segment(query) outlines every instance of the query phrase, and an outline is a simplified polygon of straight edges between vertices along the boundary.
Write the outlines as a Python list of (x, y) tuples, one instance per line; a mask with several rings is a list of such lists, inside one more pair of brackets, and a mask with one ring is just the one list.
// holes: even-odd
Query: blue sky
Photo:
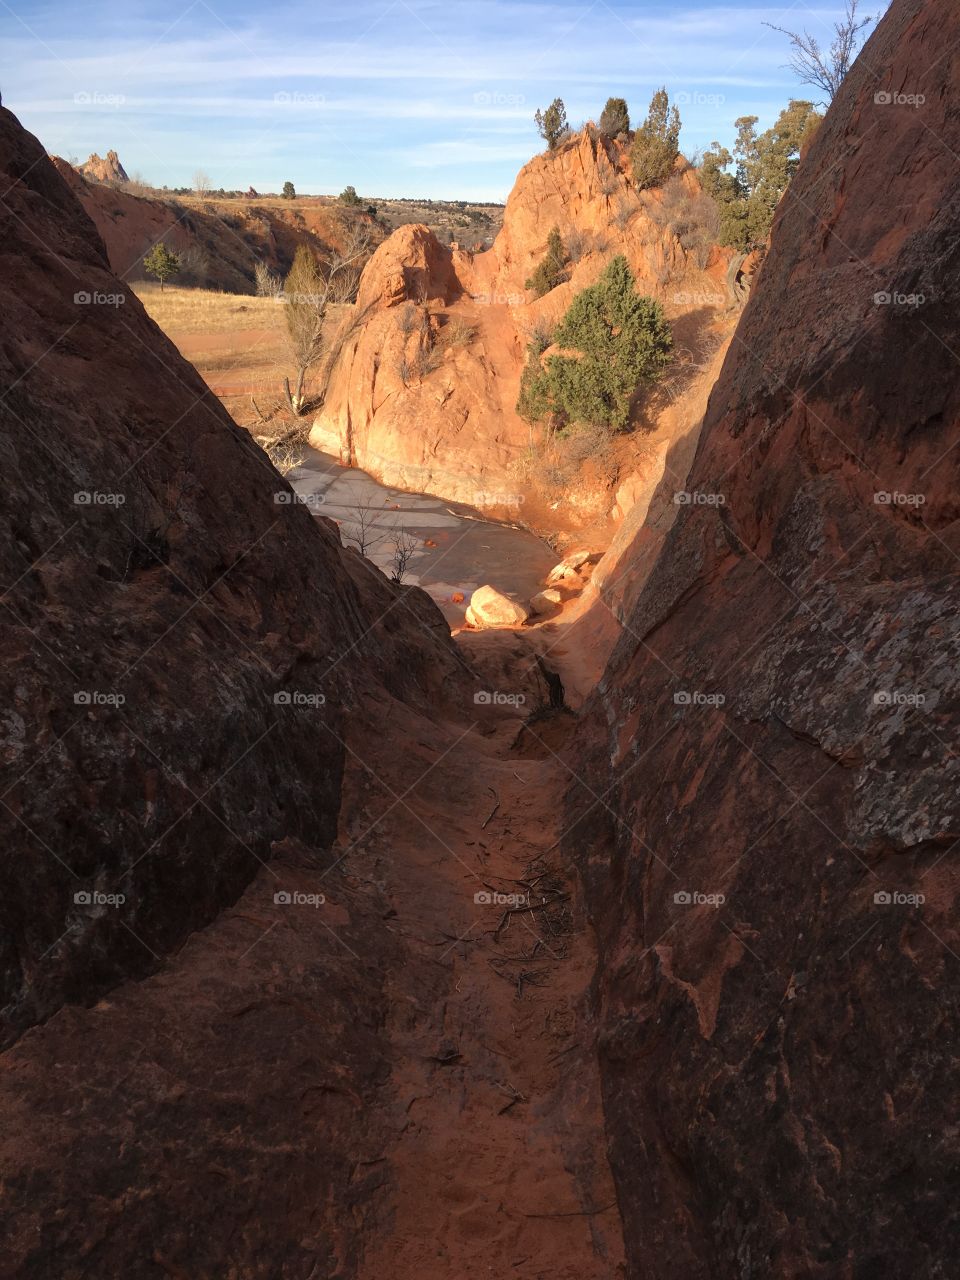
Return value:
[(735, 118), (755, 113), (766, 126), (790, 97), (810, 96), (787, 68), (786, 40), (763, 25), (763, 19), (816, 34), (827, 44), (843, 2), (774, 4), (670, 0), (329, 0), (173, 0), (163, 4), (148, 0), (0, 0), (0, 88), (4, 102), (52, 153), (81, 159), (116, 148), (126, 169), (158, 185), (190, 185), (196, 169), (207, 171), (216, 187), (276, 190), (289, 178), (301, 192), (337, 193), (349, 182), (365, 195), (505, 200), (520, 166), (541, 146), (532, 118), (535, 110), (560, 95), (573, 125), (595, 117), (610, 94), (627, 98), (634, 118), (643, 118), (652, 92), (663, 83), (680, 104), (685, 152), (733, 137)]

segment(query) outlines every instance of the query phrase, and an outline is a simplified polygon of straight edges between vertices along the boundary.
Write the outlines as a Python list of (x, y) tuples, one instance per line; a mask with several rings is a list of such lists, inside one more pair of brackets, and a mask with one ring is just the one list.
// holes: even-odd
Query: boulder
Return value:
[(529, 614), (525, 608), (489, 585), (484, 585), (473, 592), (466, 614), (466, 620), (472, 626), (479, 628), (522, 626)]
[(560, 591), (555, 588), (548, 588), (533, 596), (530, 601), (530, 608), (534, 614), (541, 615), (550, 613), (562, 606), (563, 597)]
[(573, 587), (580, 587), (583, 583), (582, 575), (576, 569), (565, 561), (561, 561), (549, 573), (546, 580), (548, 587), (555, 586), (560, 584)]

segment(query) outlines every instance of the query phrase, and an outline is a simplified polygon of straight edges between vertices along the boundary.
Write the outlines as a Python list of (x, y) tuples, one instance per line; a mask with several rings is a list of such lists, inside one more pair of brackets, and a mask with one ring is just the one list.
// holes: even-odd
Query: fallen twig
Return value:
[(495, 815), (500, 807), (500, 799), (498, 794), (494, 788), (487, 788), (495, 797), (496, 803), (488, 816), (481, 825), (481, 829), (485, 829), (488, 824)]
[(563, 1217), (586, 1216), (594, 1216), (608, 1211), (616, 1207), (618, 1202), (614, 1201), (607, 1205), (599, 1208), (573, 1211), (542, 1213), (525, 1213), (520, 1215), (529, 1218), (544, 1218)]

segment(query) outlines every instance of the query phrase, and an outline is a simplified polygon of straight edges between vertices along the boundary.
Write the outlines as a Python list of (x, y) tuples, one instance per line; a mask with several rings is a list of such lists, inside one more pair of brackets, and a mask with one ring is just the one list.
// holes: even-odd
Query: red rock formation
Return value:
[[(595, 281), (612, 254), (625, 253), (643, 291), (663, 299), (671, 316), (686, 316), (691, 327), (705, 328), (728, 303), (725, 255), (718, 254), (709, 274), (701, 273), (659, 215), (660, 191), (637, 193), (630, 182), (628, 154), (618, 143), (604, 143), (587, 129), (557, 151), (536, 156), (519, 175), (493, 248), (478, 255), (444, 247), (426, 227), (402, 227), (381, 245), (364, 272), (355, 313), (344, 322), (322, 408), (314, 427), (312, 442), (390, 483), (484, 506), (491, 494), (513, 499), (496, 505), (517, 506), (528, 487), (517, 471), (539, 434), (515, 412), (520, 378), (531, 333), (542, 323), (556, 323), (578, 291)], [(573, 251), (568, 280), (538, 301), (524, 284), (543, 255), (553, 225)], [(698, 189), (695, 177), (678, 162), (679, 179), (693, 192)], [(691, 292), (683, 282), (691, 277), (700, 284)]]
[(777, 215), (768, 255), (710, 401), (701, 441), (676, 521), (635, 603), (581, 733), (586, 786), (571, 798), (574, 832), (601, 946), (597, 992), (607, 1125), (633, 1277), (855, 1277), (946, 1276), (958, 1214), (951, 1189), (960, 1149), (951, 1117), (960, 1002), (956, 843), (960, 835), (957, 780), (960, 419), (958, 276), (960, 269), (960, 122), (951, 90), (960, 78), (960, 12), (945, 0), (896, 0), (841, 89)]
[(289, 270), (297, 245), (304, 244), (322, 258), (333, 247), (342, 247), (345, 231), (335, 212), (320, 203), (299, 200), (296, 211), (282, 206), (280, 202), (258, 204), (176, 197), (136, 196), (129, 191), (95, 182), (57, 156), (51, 160), (79, 200), (103, 239), (111, 269), (124, 280), (136, 281), (145, 278), (142, 261), (148, 250), (161, 238), (176, 252), (185, 253), (187, 269), (180, 278), (184, 283), (204, 285), (245, 294), (253, 291), (257, 261), (282, 274)]
[(342, 554), (335, 529), (292, 500), (292, 492), (109, 269), (95, 229), (37, 143), (5, 109), (0, 112), (0, 165), (6, 194), (0, 205), (0, 259), (5, 283), (0, 360), (6, 489), (0, 549), (6, 587), (2, 600), (2, 822), (7, 859), (0, 873), (0, 983), (6, 1041), (68, 1001), (88, 1001), (123, 976), (144, 973), (242, 892), (278, 840), (294, 836), (316, 849), (334, 836), (351, 708), (363, 694), (388, 691), (415, 701), (459, 671), (441, 615), (419, 590), (400, 592), (355, 556)]
[(117, 183), (126, 183), (129, 179), (123, 167), (115, 150), (109, 150), (105, 158), (101, 158), (97, 153), (92, 153), (86, 162), (78, 167), (78, 172), (85, 178), (91, 181), (104, 184)]

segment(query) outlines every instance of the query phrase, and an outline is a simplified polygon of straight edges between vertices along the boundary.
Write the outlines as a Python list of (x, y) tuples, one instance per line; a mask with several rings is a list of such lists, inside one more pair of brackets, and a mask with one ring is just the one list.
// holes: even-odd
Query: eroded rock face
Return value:
[[(239, 293), (252, 293), (257, 262), (264, 262), (274, 273), (285, 274), (290, 268), (297, 247), (302, 244), (322, 259), (332, 247), (342, 247), (344, 232), (332, 209), (305, 201), (294, 208), (232, 202), (227, 209), (214, 199), (204, 201), (134, 195), (122, 187), (127, 175), (106, 182), (89, 173), (85, 164), (78, 170), (59, 157), (52, 157), (52, 162), (80, 202), (102, 238), (111, 270), (125, 281), (144, 279), (143, 256), (160, 240), (182, 256), (183, 266), (177, 280), (190, 285), (202, 285)], [(247, 200), (258, 200), (257, 192), (248, 192)]]
[(294, 501), (292, 491), (110, 271), (94, 227), (34, 138), (4, 109), (0, 113), (0, 165), (6, 193), (0, 205), (0, 266), (5, 284), (0, 329), (0, 410), (6, 477), (0, 557), (3, 566), (0, 755), (4, 863), (0, 871), (0, 994), (6, 1043), (66, 1002), (88, 1002), (124, 976), (140, 976), (237, 898), (268, 859), (273, 841), (296, 837), (313, 850), (329, 843), (336, 829), (342, 765), (357, 700), (369, 694), (433, 700), (459, 671), (443, 620), (424, 593), (395, 589), (355, 555), (342, 553), (334, 527)]
[(951, 1177), (960, 1156), (951, 1110), (958, 1025), (957, 837), (958, 569), (960, 174), (960, 122), (950, 90), (960, 75), (960, 13), (944, 0), (896, 0), (845, 83), (778, 213), (767, 258), (712, 396), (684, 502), (635, 602), (581, 735), (585, 786), (571, 795), (571, 815), (601, 949), (597, 991), (607, 1125), (633, 1277), (852, 1277), (950, 1274), (956, 1213)]
[[(726, 254), (718, 250), (702, 274), (659, 214), (662, 192), (634, 190), (626, 149), (583, 132), (558, 151), (536, 156), (521, 171), (507, 205), (503, 225), (492, 248), (476, 255), (442, 246), (426, 227), (402, 227), (384, 242), (365, 269), (356, 306), (336, 340), (324, 402), (313, 429), (312, 443), (388, 483), (478, 505), (518, 511), (526, 490), (524, 466), (541, 435), (516, 413), (516, 403), (530, 336), (540, 327), (557, 324), (577, 293), (595, 281), (613, 254), (626, 254), (641, 291), (664, 300), (671, 317), (683, 317), (679, 340), (698, 346), (698, 337), (727, 306)], [(538, 301), (525, 283), (544, 254), (551, 228), (557, 225), (571, 253), (569, 279)], [(678, 179), (695, 192), (698, 180), (680, 161)]]

